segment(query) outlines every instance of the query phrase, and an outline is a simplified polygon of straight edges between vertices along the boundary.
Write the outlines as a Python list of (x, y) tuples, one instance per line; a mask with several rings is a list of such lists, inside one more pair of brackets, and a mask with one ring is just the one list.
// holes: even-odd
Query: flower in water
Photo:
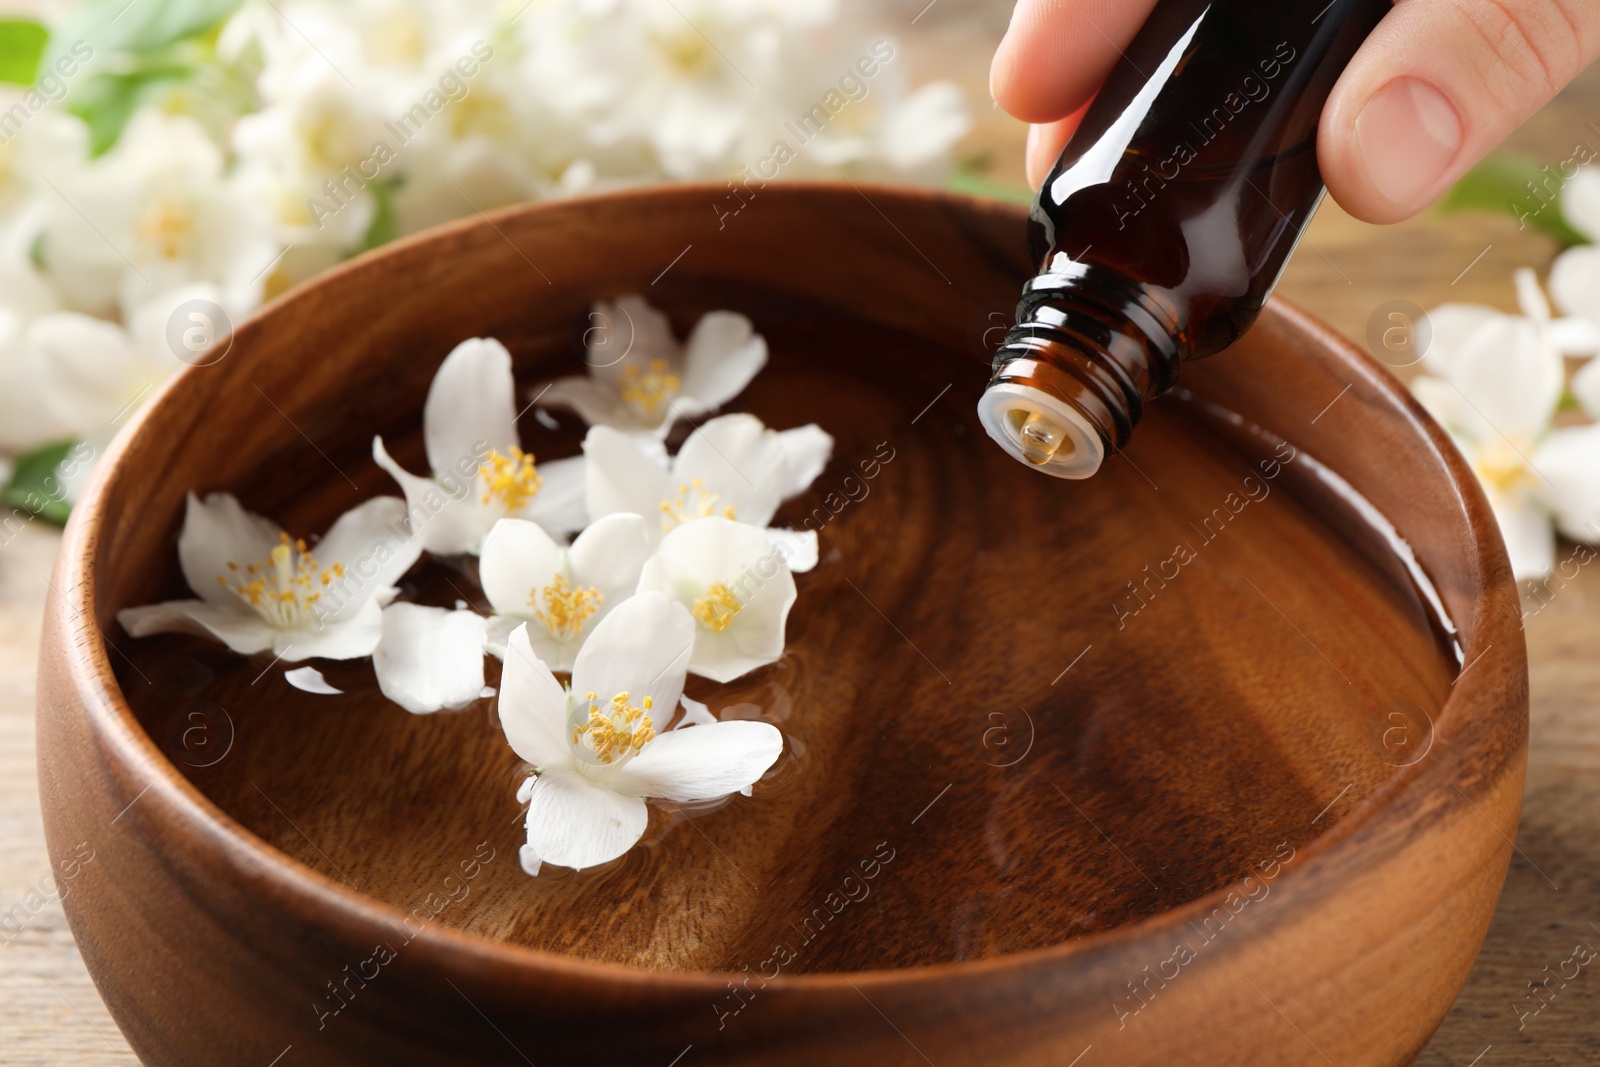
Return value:
[(542, 391), (542, 404), (573, 410), (589, 424), (660, 438), (666, 435), (678, 418), (693, 418), (717, 408), (739, 394), (767, 361), (767, 345), (744, 315), (718, 310), (703, 316), (683, 345), (674, 338), (667, 317), (638, 296), (624, 296), (613, 303), (599, 302), (592, 313), (593, 324), (586, 336), (586, 358), (590, 374), (557, 379)]
[(560, 545), (535, 523), (507, 518), (497, 523), (485, 540), (480, 561), (480, 583), (496, 614), (489, 622), (490, 650), (504, 659), (506, 638), (515, 627), (527, 622), (527, 638), (536, 655), (553, 671), (571, 671), (581, 645), (603, 618), (635, 592), (641, 568), (653, 549), (642, 516), (620, 513), (602, 517), (584, 530), (568, 548)]
[(403, 602), (391, 604), (383, 610), (382, 638), (373, 653), (373, 666), (382, 694), (414, 714), (426, 714), (445, 709), (458, 709), (479, 698), (484, 688), (485, 619), (471, 611), (446, 609)]
[(501, 517), (524, 518), (564, 535), (585, 525), (583, 457), (539, 463), (520, 447), (510, 353), (496, 340), (479, 338), (462, 342), (446, 358), (432, 382), (424, 409), (424, 436), (432, 479), (409, 474), (390, 457), (380, 436), (373, 443), (374, 460), (400, 484), (406, 496), (409, 517), (426, 550), (443, 555), (479, 552), (485, 536)]
[(688, 670), (719, 682), (730, 681), (758, 667), (775, 661), (784, 653), (786, 618), (796, 598), (796, 589), (782, 546), (773, 544), (762, 529), (716, 517), (685, 523), (665, 536), (656, 554), (644, 565), (639, 584), (639, 592), (656, 591), (683, 605), (695, 622), (693, 651)]
[[(781, 433), (769, 430), (752, 414), (732, 414), (709, 420), (689, 436), (675, 458), (665, 465), (635, 440), (606, 426), (593, 427), (585, 439), (587, 508), (593, 516), (632, 512), (645, 517), (655, 542), (686, 522), (714, 516), (764, 528), (784, 499), (804, 491), (828, 461), (833, 439), (814, 424)], [(775, 544), (784, 544), (790, 571), (808, 571), (817, 561), (817, 538), (815, 532), (774, 529), (767, 532)]]
[(350, 659), (371, 655), (383, 633), (383, 605), (395, 595), (394, 584), (420, 556), (420, 545), (405, 533), (403, 501), (391, 496), (371, 499), (341, 516), (315, 546), (293, 538), (275, 524), (245, 510), (230, 494), (212, 494), (202, 501), (190, 493), (178, 550), (185, 581), (200, 599), (180, 600), (119, 611), (118, 620), (134, 638), (161, 632), (185, 632), (215, 638), (242, 655), (270, 651), (286, 662), (311, 658)]
[(1515, 577), (1532, 580), (1548, 574), (1554, 564), (1554, 528), (1578, 540), (1600, 541), (1600, 425), (1550, 428), (1564, 388), (1563, 339), (1531, 271), (1520, 271), (1516, 277), (1524, 315), (1507, 315), (1485, 308), (1447, 306), (1432, 313), (1434, 339), (1422, 363), (1431, 373), (1412, 382), (1413, 393), (1446, 428), (1483, 485), (1503, 536)]
[(671, 731), (665, 729), (679, 702), (694, 638), (694, 623), (686, 610), (658, 593), (642, 593), (621, 604), (597, 625), (576, 658), (570, 688), (563, 688), (546, 665), (535, 656), (524, 625), (510, 635), (499, 705), (501, 722), (510, 746), (536, 770), (519, 790), (518, 799), (527, 803), (527, 843), (520, 852), (524, 868), (535, 875), (543, 862), (582, 870), (620, 857), (640, 839), (648, 824), (647, 796), (682, 804), (714, 799), (749, 788), (774, 763), (782, 749), (782, 735), (770, 724), (748, 721), (714, 722)]

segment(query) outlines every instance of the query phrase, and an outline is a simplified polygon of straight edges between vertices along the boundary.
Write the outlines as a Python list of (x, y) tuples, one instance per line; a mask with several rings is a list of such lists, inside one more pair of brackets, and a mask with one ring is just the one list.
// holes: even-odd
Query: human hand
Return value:
[[(1318, 134), (1318, 164), (1332, 196), (1352, 215), (1373, 223), (1396, 222), (1420, 212), (1600, 54), (1600, 5), (1591, 0), (1399, 0), (1343, 73), (1324, 108)], [(991, 70), (991, 93), (1002, 108), (1031, 125), (1027, 147), (1027, 174), (1033, 187), (1041, 184), (1092, 97), (1157, 0), (1018, 0), (1008, 32), (998, 49)]]

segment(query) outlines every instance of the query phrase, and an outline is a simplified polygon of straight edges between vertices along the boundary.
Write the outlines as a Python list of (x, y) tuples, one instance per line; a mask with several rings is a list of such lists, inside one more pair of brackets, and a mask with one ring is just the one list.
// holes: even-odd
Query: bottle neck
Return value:
[(1058, 260), (1059, 266), (1027, 282), (1017, 309), (1016, 321), (995, 356), (990, 388), (1034, 389), (1078, 413), (1109, 447), (1123, 448), (1143, 414), (1145, 403), (1173, 385), (1183, 353), (1174, 314), (1143, 289), (1100, 267)]

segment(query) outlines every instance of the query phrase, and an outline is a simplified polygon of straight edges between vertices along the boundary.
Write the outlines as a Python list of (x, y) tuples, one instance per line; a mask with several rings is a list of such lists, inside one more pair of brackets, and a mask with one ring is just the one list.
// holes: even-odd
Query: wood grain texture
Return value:
[[(1262, 1063), (1304, 1063), (1308, 1042), (1338, 1063), (1404, 1063), (1419, 1051), (1467, 972), (1499, 891), (1521, 791), (1526, 693), (1515, 598), (1480, 495), (1453, 452), (1394, 381), (1303, 315), (1279, 308), (1227, 359), (1198, 364), (1116, 469), (1079, 490), (1036, 477), (979, 440), (971, 407), (939, 397), (982, 385), (984, 310), (1007, 307), (1022, 270), (1022, 213), (943, 197), (850, 186), (772, 189), (723, 234), (696, 187), (511, 212), (396, 246), (288, 297), (239, 330), (228, 359), (164, 391), (102, 473), (67, 537), (44, 646), (40, 746), (46, 829), (58, 863), (89, 838), (96, 856), (66, 903), (87, 962), (130, 1040), (148, 1064), (283, 1063), (513, 1063), (532, 1050), (553, 1063), (666, 1062), (688, 1045), (704, 1063), (921, 1062), (924, 1043), (949, 1063), (1064, 1063), (1093, 1043), (1129, 1064), (1216, 1061), (1243, 1047)], [(797, 769), (791, 795), (754, 798), (673, 829), (654, 852), (590, 885), (532, 885), (490, 862), (468, 901), (407, 937), (406, 906), (470, 856), (480, 825), (499, 857), (514, 844), (513, 765), (471, 761), (472, 715), (421, 722), (359, 706), (322, 725), (275, 693), (258, 706), (285, 709), (278, 736), (242, 707), (237, 757), (185, 778), (121, 701), (124, 685), (156, 727), (168, 687), (125, 655), (120, 684), (98, 635), (118, 608), (165, 594), (183, 491), (227, 487), (299, 529), (319, 529), (353, 497), (334, 466), (369, 491), (383, 488), (361, 459), (368, 431), (405, 438), (440, 354), (471, 332), (503, 337), (529, 382), (570, 356), (590, 298), (640, 286), (692, 246), (651, 292), (684, 323), (712, 304), (741, 307), (777, 341), (769, 391), (750, 394), (753, 409), (779, 424), (815, 417), (841, 428), (840, 463), (885, 433), (901, 454), (878, 478), (885, 495), (824, 529), (814, 618), (796, 623), (795, 656), (764, 677), (794, 691), (789, 722), (820, 770)], [(1280, 440), (1294, 443), (1272, 499), (1202, 548), (1206, 561), (1121, 628), (1111, 598)], [(1415, 545), (1472, 666), (1459, 680), (1412, 592), (1323, 488), (1312, 457), (1326, 458)], [(817, 913), (830, 935), (729, 1019), (728, 984), (769, 960), (777, 926)], [(986, 766), (979, 742), (987, 699), (1040, 711), (1039, 751), (1011, 769)], [(1434, 722), (1426, 757), (1400, 770), (1384, 742), (1396, 698)], [(836, 909), (830, 887), (868, 857), (883, 861), (871, 902)], [(1084, 641), (1106, 644), (1064, 691), (1048, 680)], [(1240, 439), (1202, 417), (1208, 397), (1262, 432)], [(342, 985), (382, 943), (398, 953), (369, 984)], [(1031, 591), (1058, 616), (1004, 633)], [(456, 784), (443, 772), (453, 739), (478, 775)], [(352, 995), (331, 1021), (317, 1007), (330, 980)], [(1189, 970), (1152, 979), (1183, 941), (1195, 947)], [(1256, 872), (1257, 901), (1229, 888), (1247, 869)], [(543, 289), (527, 260), (562, 264)], [(639, 930), (663, 935), (634, 968)]]

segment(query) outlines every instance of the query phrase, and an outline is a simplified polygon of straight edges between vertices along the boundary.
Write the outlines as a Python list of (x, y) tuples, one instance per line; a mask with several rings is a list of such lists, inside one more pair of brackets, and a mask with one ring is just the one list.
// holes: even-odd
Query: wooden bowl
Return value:
[[(846, 184), (771, 186), (728, 216), (725, 187), (679, 187), (504, 211), (401, 242), (343, 266), (242, 323), (225, 359), (184, 372), (146, 406), (100, 467), (65, 536), (42, 651), (38, 732), (46, 829), (53, 860), (85, 856), (64, 905), (88, 966), (126, 1037), (146, 1064), (1020, 1064), (1407, 1064), (1423, 1047), (1463, 982), (1497, 903), (1518, 821), (1526, 748), (1526, 664), (1515, 590), (1486, 500), (1447, 439), (1389, 374), (1311, 318), (1278, 302), (1235, 350), (1184, 370), (1183, 391), (1154, 405), (1130, 448), (1087, 483), (1063, 483), (1023, 469), (984, 437), (973, 407), (1027, 265), (1023, 211), (962, 198)], [(181, 594), (174, 548), (185, 492), (227, 490), (298, 532), (314, 533), (361, 497), (396, 491), (368, 458), (374, 432), (418, 468), (421, 402), (438, 361), (463, 337), (498, 336), (514, 351), (521, 385), (577, 371), (590, 301), (635, 290), (670, 312), (680, 333), (712, 307), (744, 310), (772, 343), (773, 362), (734, 405), (782, 428), (816, 420), (839, 439), (831, 466), (779, 519), (821, 530), (822, 565), (801, 579), (785, 659), (727, 687), (690, 688), (724, 714), (777, 721), (787, 754), (754, 794), (708, 811), (655, 810), (645, 844), (605, 869), (526, 876), (517, 868), (519, 768), (486, 703), (459, 713), (411, 717), (373, 692), (366, 664), (323, 665), (347, 697), (300, 694), (275, 667), (191, 638), (130, 639), (113, 620), (118, 609)], [(422, 599), (476, 598), (470, 567), (434, 563), (410, 584)], [(582, 427), (528, 419), (524, 443), (545, 457), (576, 449)]]

